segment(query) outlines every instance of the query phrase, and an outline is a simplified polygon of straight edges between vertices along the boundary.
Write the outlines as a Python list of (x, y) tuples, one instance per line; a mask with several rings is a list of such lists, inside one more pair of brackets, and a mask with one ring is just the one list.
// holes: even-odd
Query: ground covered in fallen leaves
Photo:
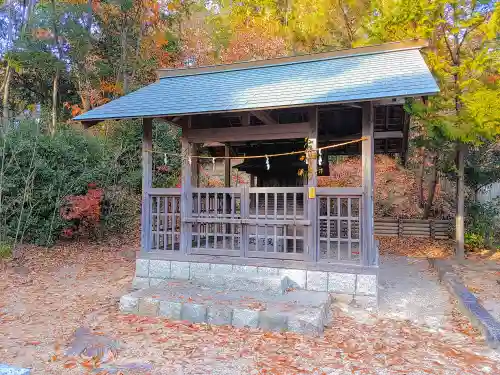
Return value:
[(453, 256), (454, 252), (454, 242), (451, 240), (433, 240), (429, 238), (417, 237), (392, 237), (376, 236), (376, 238), (380, 243), (380, 255), (395, 255), (419, 258), (449, 258)]
[(493, 317), (500, 321), (500, 262), (496, 261), (473, 258), (459, 263), (453, 262), (454, 271), (459, 275), (464, 282), (464, 285), (475, 295), (486, 310), (488, 310)]
[(477, 249), (467, 252), (464, 260), (457, 262), (454, 257), (454, 243), (452, 240), (446, 241), (437, 241), (426, 238), (396, 237), (379, 237), (381, 255), (396, 255), (420, 258), (437, 258), (448, 259), (451, 263), (455, 272), (463, 280), (464, 284), (478, 299), (481, 304), (500, 322), (500, 251), (494, 251)]
[[(139, 368), (143, 363), (151, 366), (150, 374), (323, 374), (500, 374), (500, 365), (494, 361), (478, 336), (449, 332), (433, 332), (403, 321), (376, 318), (360, 320), (334, 309), (333, 323), (323, 337), (316, 338), (290, 333), (267, 333), (257, 330), (240, 329), (194, 325), (162, 319), (121, 315), (118, 311), (118, 299), (130, 289), (134, 268), (134, 251), (127, 247), (110, 244), (104, 245), (72, 244), (67, 243), (51, 249), (26, 248), (22, 262), (7, 262), (0, 276), (0, 362), (33, 368), (33, 374), (74, 374), (91, 373), (94, 367), (104, 369), (93, 372), (130, 374), (142, 373)], [(76, 329), (87, 326), (94, 333), (115, 339), (119, 344), (116, 356), (108, 356), (109, 363), (100, 363), (89, 358), (74, 358), (63, 355)], [(135, 365), (137, 370), (126, 370)]]

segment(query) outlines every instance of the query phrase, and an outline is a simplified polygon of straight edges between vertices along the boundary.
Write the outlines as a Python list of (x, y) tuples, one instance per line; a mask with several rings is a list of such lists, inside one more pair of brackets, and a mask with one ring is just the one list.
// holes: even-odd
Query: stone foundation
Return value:
[(133, 284), (134, 289), (141, 289), (156, 286), (167, 279), (190, 280), (199, 280), (205, 278), (211, 279), (215, 276), (224, 277), (228, 280), (238, 275), (243, 276), (250, 276), (261, 277), (276, 276), (288, 280), (290, 287), (300, 289), (322, 292), (329, 292), (341, 299), (347, 300), (358, 303), (362, 306), (377, 307), (378, 288), (377, 284), (378, 276), (376, 272), (366, 273), (349, 273), (299, 269), (263, 267), (259, 266), (193, 262), (146, 259), (136, 259), (136, 272)]

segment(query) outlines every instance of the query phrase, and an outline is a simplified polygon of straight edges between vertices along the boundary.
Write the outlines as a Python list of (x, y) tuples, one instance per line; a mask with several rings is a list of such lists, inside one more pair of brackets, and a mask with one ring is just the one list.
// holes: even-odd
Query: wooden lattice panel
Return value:
[(325, 261), (344, 261), (359, 263), (361, 258), (361, 230), (360, 225), (361, 211), (360, 207), (361, 201), (361, 196), (318, 196), (319, 204), (319, 256), (320, 260)]
[(248, 236), (249, 240), (248, 253), (249, 257), (262, 257), (282, 259), (303, 259), (306, 255), (306, 236), (307, 232), (305, 204), (305, 188), (256, 188), (249, 191), (249, 215)]
[(181, 216), (180, 211), (181, 206), (180, 199), (180, 195), (172, 196), (151, 196), (151, 250), (161, 250), (180, 251)]
[(196, 254), (217, 255), (230, 255), (239, 256), (241, 249), (242, 226), (241, 221), (241, 194), (238, 189), (227, 189), (195, 189), (192, 195), (192, 217), (197, 221), (192, 223), (191, 246), (191, 252)]

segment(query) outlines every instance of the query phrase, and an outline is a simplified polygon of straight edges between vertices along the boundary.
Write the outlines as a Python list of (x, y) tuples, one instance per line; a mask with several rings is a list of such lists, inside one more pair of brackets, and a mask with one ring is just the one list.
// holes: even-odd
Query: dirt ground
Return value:
[[(27, 248), (22, 263), (8, 262), (0, 275), (0, 363), (33, 368), (32, 374), (52, 374), (119, 373), (117, 365), (149, 365), (151, 374), (371, 374), (500, 374), (500, 366), (473, 330), (468, 329), (462, 317), (456, 316), (456, 324), (447, 331), (433, 332), (404, 321), (372, 318), (360, 320), (336, 310), (332, 324), (323, 337), (314, 338), (291, 333), (265, 333), (259, 330), (239, 329), (190, 324), (162, 319), (121, 315), (118, 311), (118, 298), (130, 289), (134, 268), (134, 256), (133, 245), (123, 246), (119, 244), (96, 245), (67, 243), (51, 249)], [(81, 327), (90, 327), (96, 334), (114, 338), (119, 344), (117, 356), (104, 365), (85, 358), (70, 358), (64, 356), (65, 347), (71, 340), (74, 331)], [(392, 241), (382, 241), (383, 251), (394, 253), (390, 246), (399, 246)], [(123, 374), (147, 373), (137, 370), (122, 370)], [(434, 247), (445, 249), (447, 245), (433, 243)], [(417, 246), (422, 241), (415, 241), (412, 246)], [(98, 367), (105, 369), (92, 371)]]

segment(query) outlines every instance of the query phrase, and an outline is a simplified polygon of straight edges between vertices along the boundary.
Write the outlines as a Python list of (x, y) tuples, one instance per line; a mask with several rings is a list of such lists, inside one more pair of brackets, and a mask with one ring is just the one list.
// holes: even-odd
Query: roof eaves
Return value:
[(312, 103), (296, 104), (292, 106), (288, 105), (280, 106), (258, 107), (252, 108), (242, 108), (231, 110), (216, 110), (212, 111), (190, 112), (168, 113), (162, 113), (147, 115), (138, 115), (138, 114), (115, 117), (100, 116), (90, 117), (85, 117), (85, 113), (72, 119), (75, 121), (88, 122), (92, 123), (96, 122), (112, 120), (134, 119), (143, 118), (161, 118), (169, 116), (203, 115), (211, 114), (252, 111), (259, 110), (271, 110), (294, 107), (299, 108), (303, 108), (311, 106), (317, 106), (333, 104), (343, 104), (367, 101), (376, 101), (386, 99), (404, 98), (413, 97), (419, 97), (431, 95), (434, 95), (440, 91), (436, 84), (436, 90), (414, 94), (407, 94), (401, 95), (368, 97), (364, 99), (360, 99), (333, 101), (320, 101)]

